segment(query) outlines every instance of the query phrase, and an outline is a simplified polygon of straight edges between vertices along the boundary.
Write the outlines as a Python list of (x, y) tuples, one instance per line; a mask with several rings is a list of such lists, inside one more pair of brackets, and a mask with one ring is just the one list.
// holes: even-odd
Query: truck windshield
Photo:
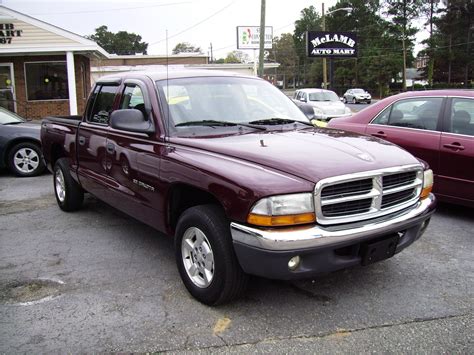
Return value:
[(169, 106), (165, 110), (165, 116), (169, 116), (170, 135), (183, 133), (190, 128), (208, 130), (215, 129), (215, 125), (204, 124), (199, 126), (198, 122), (218, 122), (235, 123), (235, 125), (229, 124), (218, 126), (228, 129), (237, 129), (245, 124), (251, 129), (249, 122), (267, 120), (273, 118), (281, 118), (288, 122), (300, 121), (308, 123), (308, 119), (289, 98), (268, 82), (259, 79), (232, 77), (192, 77), (157, 81), (156, 85), (163, 99)]

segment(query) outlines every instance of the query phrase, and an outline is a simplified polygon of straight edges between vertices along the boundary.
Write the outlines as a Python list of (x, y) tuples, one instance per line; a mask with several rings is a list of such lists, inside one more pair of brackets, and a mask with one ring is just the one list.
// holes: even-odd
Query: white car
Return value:
[(371, 96), (366, 90), (358, 88), (353, 88), (355, 89), (350, 89), (346, 91), (346, 92), (343, 96), (343, 102), (346, 103), (351, 103), (355, 104), (358, 103), (365, 102), (368, 104), (372, 103), (371, 102)]
[(344, 117), (352, 115), (352, 111), (341, 102), (337, 94), (333, 91), (322, 89), (300, 89), (295, 91), (293, 98), (296, 104), (300, 106), (302, 103), (306, 103), (312, 106), (314, 111), (314, 118), (321, 120), (328, 121), (333, 118), (338, 117)]

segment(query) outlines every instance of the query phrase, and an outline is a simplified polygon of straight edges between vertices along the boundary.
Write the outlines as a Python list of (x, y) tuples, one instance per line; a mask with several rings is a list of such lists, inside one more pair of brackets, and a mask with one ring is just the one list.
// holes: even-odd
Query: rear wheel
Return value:
[(21, 142), (12, 147), (9, 153), (8, 158), (8, 163), (11, 170), (15, 175), (22, 177), (29, 177), (38, 175), (42, 173), (45, 168), (45, 164), (43, 159), (41, 150), (38, 144), (33, 143), (29, 142)]
[(181, 215), (177, 225), (175, 241), (175, 254), (179, 272), (184, 284), (191, 295), (201, 302), (208, 305), (214, 305), (226, 303), (240, 296), (246, 288), (248, 277), (242, 270), (237, 260), (232, 244), (228, 219), (220, 208), (214, 205), (202, 205), (190, 208)]
[(69, 168), (69, 164), (67, 158), (62, 158), (56, 161), (54, 168), (54, 189), (57, 202), (61, 209), (68, 212), (78, 210), (82, 205), (84, 197), (84, 191), (72, 177)]

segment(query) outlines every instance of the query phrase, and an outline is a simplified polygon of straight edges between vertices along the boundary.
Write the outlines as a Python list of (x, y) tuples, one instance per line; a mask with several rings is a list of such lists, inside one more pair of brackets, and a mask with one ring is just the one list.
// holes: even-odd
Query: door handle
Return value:
[(382, 131), (380, 131), (376, 133), (373, 133), (370, 135), (381, 138), (385, 138), (388, 136)]
[(112, 154), (115, 152), (115, 148), (114, 144), (110, 143), (107, 143), (106, 148), (107, 153)]
[(443, 147), (450, 149), (456, 150), (457, 151), (466, 149), (460, 143), (456, 142), (455, 142), (451, 144), (443, 144)]
[(79, 141), (79, 145), (84, 145), (86, 141), (85, 137), (83, 136), (79, 136), (79, 140), (77, 141)]

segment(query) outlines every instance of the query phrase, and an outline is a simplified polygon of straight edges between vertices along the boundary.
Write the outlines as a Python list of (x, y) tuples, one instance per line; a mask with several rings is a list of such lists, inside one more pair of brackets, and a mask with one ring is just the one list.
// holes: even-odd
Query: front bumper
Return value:
[(352, 116), (352, 113), (346, 113), (342, 114), (315, 114), (314, 117), (316, 119), (327, 121), (331, 120), (333, 118), (347, 117)]
[[(250, 274), (277, 279), (286, 279), (307, 278), (317, 274), (329, 272), (344, 268), (362, 264), (361, 248), (364, 244), (381, 240), (388, 237), (399, 236), (395, 252), (396, 254), (414, 242), (423, 234), (436, 207), (436, 199), (432, 193), (430, 196), (406, 210), (373, 220), (336, 226), (309, 226), (279, 229), (263, 229), (251, 227), (231, 222), (231, 232), (235, 251), (240, 264), (244, 271)], [(298, 255), (301, 261), (299, 267), (294, 270), (288, 268), (289, 259)]]

